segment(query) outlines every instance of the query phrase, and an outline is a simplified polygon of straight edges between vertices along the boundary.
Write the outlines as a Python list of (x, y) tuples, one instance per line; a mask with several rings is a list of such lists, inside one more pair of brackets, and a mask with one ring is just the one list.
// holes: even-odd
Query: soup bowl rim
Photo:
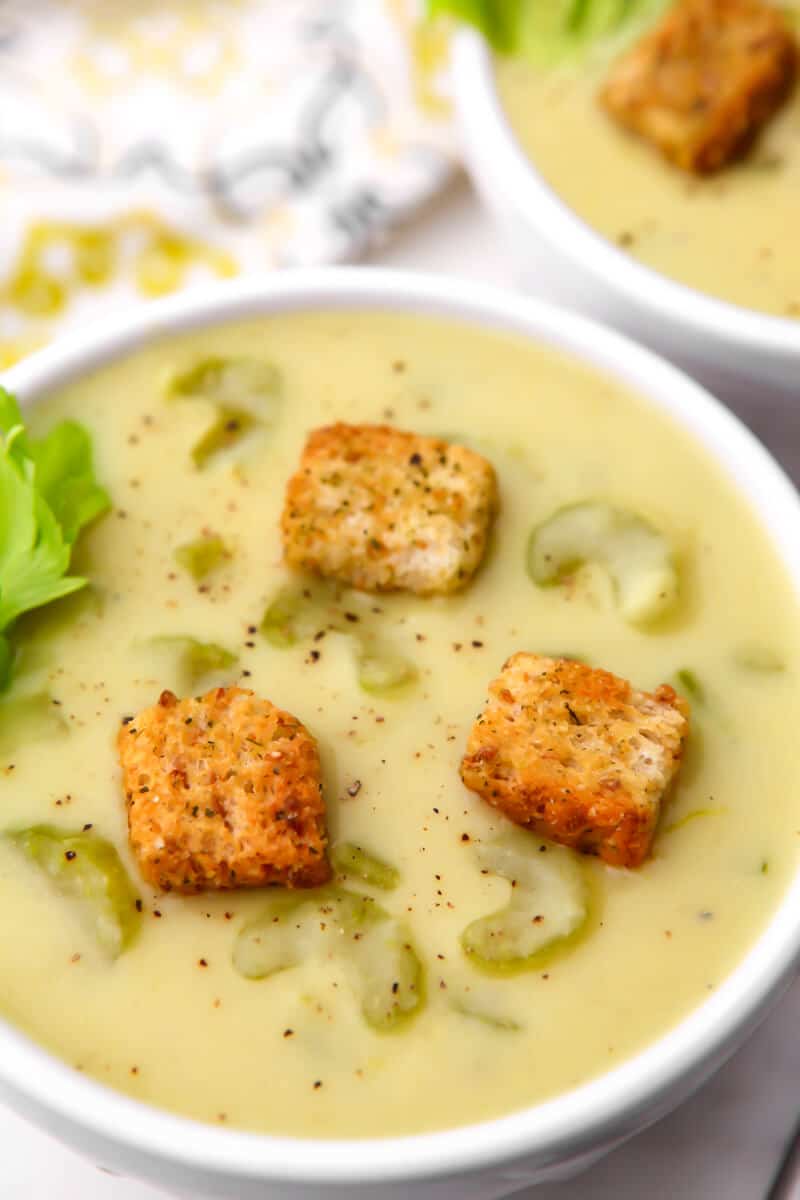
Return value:
[[(61, 1129), (79, 1127), (95, 1141), (120, 1145), (128, 1152), (217, 1176), (314, 1185), (392, 1182), (449, 1176), (525, 1158), (551, 1162), (581, 1153), (661, 1114), (704, 1077), (733, 1051), (790, 979), (800, 956), (800, 867), (771, 921), (728, 977), (673, 1028), (614, 1069), (556, 1097), (495, 1119), (431, 1133), (372, 1139), (311, 1139), (236, 1131), (177, 1116), (113, 1091), (54, 1057), (6, 1021), (0, 1021), (0, 1092), (22, 1111)], [(447, 318), (484, 328), (514, 333), (577, 358), (638, 392), (648, 405), (667, 412), (696, 441), (702, 443), (754, 509), (800, 595), (800, 497), (774, 460), (738, 419), (678, 369), (614, 331), (541, 301), (453, 278), (372, 268), (328, 268), (287, 272), (262, 280), (232, 282), (194, 290), (106, 320), (87, 332), (73, 332), (4, 373), (2, 382), (28, 404), (161, 337), (271, 314), (308, 311), (386, 311)]]
[[(456, 35), (453, 54), (453, 73), (456, 102), (468, 159), (480, 164), (479, 175), (492, 193), (503, 197), (528, 224), (534, 227), (538, 236), (583, 276), (588, 276), (600, 293), (614, 292), (623, 295), (629, 304), (655, 318), (666, 318), (698, 340), (705, 334), (734, 349), (780, 355), (800, 363), (800, 321), (747, 308), (706, 293), (667, 276), (636, 259), (590, 225), (560, 197), (522, 147), (501, 102), (495, 82), (494, 55), (483, 37), (467, 28)], [(687, 346), (703, 354), (703, 348)]]

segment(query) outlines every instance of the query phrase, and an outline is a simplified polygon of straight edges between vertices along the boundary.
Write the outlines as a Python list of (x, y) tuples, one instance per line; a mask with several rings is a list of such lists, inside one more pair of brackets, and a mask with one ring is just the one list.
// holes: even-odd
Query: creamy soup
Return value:
[[(612, 380), (520, 338), (420, 316), (340, 312), (269, 317), (160, 341), (98, 371), (38, 406), (29, 418), (38, 433), (69, 415), (87, 425), (94, 439), (97, 472), (113, 497), (113, 510), (90, 529), (78, 553), (93, 590), (51, 607), (24, 629), (20, 664), (5, 708), (0, 808), (6, 832), (44, 824), (75, 832), (90, 824), (118, 849), (142, 902), (138, 936), (115, 960), (99, 949), (85, 913), (7, 838), (0, 839), (0, 1005), (8, 1019), (83, 1073), (139, 1099), (210, 1123), (307, 1136), (380, 1136), (438, 1129), (496, 1116), (568, 1090), (622, 1063), (676, 1023), (718, 987), (762, 930), (798, 864), (797, 757), (792, 732), (799, 724), (797, 599), (761, 527), (711, 460), (683, 432)], [(347, 880), (349, 890), (373, 895), (391, 916), (403, 920), (424, 972), (424, 1004), (414, 1018), (385, 1033), (365, 1021), (344, 957), (320, 952), (263, 980), (245, 978), (233, 961), (238, 936), (276, 892), (165, 895), (144, 886), (127, 845), (126, 814), (114, 744), (122, 721), (181, 683), (178, 651), (165, 637), (192, 637), (238, 656), (208, 664), (208, 675), (247, 686), (297, 715), (320, 741), (331, 841), (357, 843), (398, 873), (393, 891)], [(480, 849), (509, 824), (460, 783), (458, 768), (470, 726), (505, 658), (519, 649), (578, 656), (647, 688), (679, 679), (694, 708), (689, 752), (662, 818), (652, 857), (638, 870), (618, 870), (563, 850), (588, 878), (591, 912), (581, 936), (517, 974), (487, 974), (465, 956), (459, 939), (471, 922), (504, 907), (512, 884), (486, 868)], [(449, 597), (354, 597), (379, 625), (383, 642), (416, 668), (417, 679), (386, 695), (361, 689), (347, 633), (281, 647), (258, 631), (264, 609), (287, 580), (277, 524), (284, 490), (310, 428), (337, 420), (381, 422), (464, 440), (492, 460), (502, 500), (488, 559), (468, 589)], [(674, 614), (648, 630), (623, 621), (603, 572), (589, 570), (566, 587), (538, 588), (524, 570), (530, 528), (564, 504), (596, 496), (644, 516), (667, 535), (681, 568), (681, 599)], [(211, 355), (273, 363), (281, 378), (271, 422), (196, 467), (191, 453), (214, 416), (204, 403), (167, 399), (168, 383)], [(174, 554), (204, 531), (221, 535), (229, 553), (199, 585)], [(56, 701), (58, 729), (19, 702), (34, 694)]]
[(496, 77), (501, 101), (522, 147), (555, 192), (587, 224), (654, 270), (700, 291), (743, 307), (783, 317), (800, 317), (800, 248), (796, 234), (797, 198), (800, 193), (800, 89), (768, 126), (748, 158), (713, 177), (696, 178), (666, 163), (649, 144), (620, 129), (596, 100), (611, 63), (602, 55), (595, 62), (547, 70), (513, 59), (499, 60)]

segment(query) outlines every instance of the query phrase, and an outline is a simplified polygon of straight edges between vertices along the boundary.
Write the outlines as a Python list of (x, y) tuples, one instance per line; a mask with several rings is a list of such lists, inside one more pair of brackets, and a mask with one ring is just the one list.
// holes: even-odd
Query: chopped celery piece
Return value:
[(260, 631), (275, 648), (286, 649), (323, 633), (334, 632), (348, 636), (355, 659), (359, 686), (369, 694), (388, 698), (398, 694), (417, 679), (416, 667), (404, 657), (375, 638), (370, 629), (375, 625), (373, 616), (354, 593), (344, 593), (336, 585), (310, 578), (305, 578), (281, 588), (266, 608), (260, 624)]
[(702, 707), (706, 703), (706, 692), (703, 685), (695, 673), (687, 667), (677, 672), (676, 679), (680, 689), (684, 692), (695, 702)]
[(42, 825), (9, 834), (10, 840), (23, 851), (27, 858), (44, 872), (63, 895), (82, 902), (98, 944), (114, 959), (131, 944), (138, 930), (137, 895), (117, 851), (108, 841), (90, 831), (69, 833), (50, 826)]
[(217, 535), (210, 535), (201, 537), (177, 547), (174, 553), (175, 561), (190, 573), (193, 578), (199, 582), (204, 579), (216, 569), (229, 554), (228, 548), (222, 538)]
[(397, 870), (354, 843), (344, 842), (333, 847), (330, 854), (331, 863), (338, 873), (358, 879), (367, 884), (383, 890), (393, 890), (399, 882), (399, 874)]
[(368, 649), (363, 644), (358, 659), (358, 682), (361, 689), (376, 696), (388, 696), (416, 680), (416, 670), (413, 664), (402, 656), (387, 648), (371, 644)]
[(581, 502), (559, 510), (532, 531), (527, 548), (527, 570), (533, 582), (542, 587), (557, 585), (587, 563), (595, 563), (606, 569), (613, 583), (618, 604), (623, 617), (632, 624), (648, 623), (668, 613), (676, 604), (678, 593), (678, 577), (668, 541), (655, 527), (638, 515), (602, 502)]
[(281, 382), (280, 373), (272, 363), (247, 358), (239, 359), (209, 358), (201, 361), (181, 375), (173, 376), (168, 385), (168, 396), (173, 399), (204, 401), (214, 406), (215, 416), (209, 427), (192, 448), (192, 458), (198, 468), (204, 467), (212, 457), (234, 445), (257, 427), (271, 424), (275, 414), (275, 405)]
[(523, 1027), (511, 1018), (492, 1011), (490, 1005), (476, 998), (469, 992), (464, 992), (462, 995), (451, 997), (451, 1007), (461, 1015), (478, 1022), (492, 1029), (503, 1032), (517, 1032)]
[(321, 602), (316, 599), (309, 588), (291, 585), (280, 589), (265, 611), (260, 624), (260, 631), (275, 648), (287, 648), (330, 626), (329, 616)]
[(253, 418), (267, 420), (273, 415), (271, 402), (280, 389), (281, 378), (278, 369), (271, 363), (257, 359), (212, 357), (201, 361), (182, 374), (171, 378), (169, 385), (169, 394), (172, 398), (202, 400), (215, 404), (225, 409), (246, 411)]
[(739, 648), (734, 655), (734, 662), (741, 667), (753, 671), (767, 673), (780, 673), (786, 669), (785, 661), (777, 652), (765, 646), (753, 645), (749, 645)]
[(710, 807), (691, 811), (678, 818), (663, 828), (663, 834), (669, 834), (678, 831), (698, 819), (715, 816), (724, 815), (726, 811), (724, 808), (718, 808)]
[(244, 435), (252, 431), (258, 422), (246, 411), (224, 407), (219, 407), (213, 422), (192, 447), (191, 454), (195, 466), (202, 469), (212, 457), (236, 444)]
[(174, 652), (177, 656), (179, 669), (187, 684), (192, 687), (214, 673), (223, 672), (236, 665), (238, 661), (238, 656), (216, 643), (206, 643), (192, 637), (183, 635), (163, 635), (152, 639), (151, 644), (156, 647), (162, 647)]
[(27, 743), (43, 741), (68, 734), (69, 727), (61, 709), (48, 693), (34, 693), (20, 696), (10, 695), (0, 703), (0, 755), (6, 757)]
[(339, 957), (350, 974), (366, 1022), (377, 1031), (391, 1032), (419, 1010), (424, 1002), (423, 968), (404, 926), (368, 897), (360, 896), (333, 885), (308, 894), (292, 892), (275, 896), (261, 915), (242, 929), (234, 945), (233, 966), (248, 979), (261, 979), (300, 964), (314, 956)]
[(531, 969), (542, 965), (554, 953), (574, 944), (578, 936), (584, 932), (589, 914), (588, 890), (584, 874), (573, 853), (565, 848), (541, 841), (531, 834), (515, 832), (478, 845), (477, 855), (480, 868), (510, 881), (513, 887), (508, 904), (496, 912), (472, 922), (461, 935), (461, 944), (465, 953), (476, 965), (492, 971)]

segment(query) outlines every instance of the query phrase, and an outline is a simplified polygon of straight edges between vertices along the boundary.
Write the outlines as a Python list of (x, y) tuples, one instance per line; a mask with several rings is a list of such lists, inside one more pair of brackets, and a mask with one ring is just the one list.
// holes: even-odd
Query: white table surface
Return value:
[[(519, 1200), (671, 1200), (763, 1200), (800, 1106), (800, 982), (785, 998), (741, 1052), (702, 1091), (670, 1117), (621, 1148), (578, 1180), (516, 1194)], [(0, 1197), (4, 1200), (158, 1200), (163, 1194), (151, 1187), (102, 1173), (0, 1106)], [(393, 243), (371, 257), (374, 263), (447, 272), (512, 287), (512, 270), (489, 223), (464, 184), (458, 183), (421, 219)]]

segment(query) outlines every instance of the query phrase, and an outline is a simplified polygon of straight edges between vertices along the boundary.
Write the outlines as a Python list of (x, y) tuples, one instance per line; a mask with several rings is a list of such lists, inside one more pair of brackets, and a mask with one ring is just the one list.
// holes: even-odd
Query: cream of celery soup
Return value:
[(597, 100), (615, 59), (603, 48), (575, 62), (539, 67), (521, 58), (499, 58), (496, 73), (499, 97), (520, 144), (554, 192), (588, 225), (655, 271), (705, 293), (743, 307), (782, 317), (800, 317), (800, 249), (796, 235), (797, 196), (800, 192), (800, 89), (766, 125), (754, 148), (742, 159), (711, 176), (693, 176), (664, 161), (649, 143), (617, 125)]
[[(0, 1006), (5, 1017), (80, 1071), (142, 1100), (213, 1124), (306, 1136), (383, 1136), (450, 1127), (509, 1112), (564, 1091), (614, 1067), (665, 1032), (717, 988), (763, 928), (798, 865), (797, 753), (790, 733), (799, 723), (797, 600), (760, 526), (708, 457), (677, 428), (609, 379), (524, 340), (427, 317), (341, 312), (270, 317), (163, 340), (72, 385), (29, 413), (31, 440), (70, 418), (91, 433), (96, 474), (112, 504), (82, 535), (74, 559), (90, 586), (21, 619), (8, 633), (16, 658), (1, 710)], [(180, 895), (146, 886), (130, 850), (116, 740), (120, 729), (167, 688), (186, 698), (217, 683), (237, 683), (295, 715), (319, 742), (335, 879), (322, 894), (276, 888)], [(470, 729), (505, 659), (519, 650), (581, 659), (649, 690), (671, 682), (693, 709), (688, 753), (663, 809), (651, 856), (637, 869), (618, 869), (514, 827), (460, 782), (459, 767)], [(278, 517), (308, 431), (339, 420), (445, 435), (484, 454), (498, 474), (500, 506), (487, 559), (468, 587), (448, 597), (308, 590), (309, 622), (297, 608), (275, 620), (292, 577), (283, 562)], [(649, 624), (596, 563), (543, 587), (528, 540), (558, 512), (580, 513), (584, 543), (596, 534), (600, 504), (612, 505), (629, 534), (627, 563), (605, 556), (618, 575), (637, 571), (654, 547), (640, 532), (656, 530), (678, 572), (675, 604)], [(489, 915), (497, 923), (513, 918), (520, 951), (512, 971), (493, 959)], [(396, 1021), (373, 1002), (388, 984), (405, 1010)], [(556, 935), (529, 934), (544, 913)]]

